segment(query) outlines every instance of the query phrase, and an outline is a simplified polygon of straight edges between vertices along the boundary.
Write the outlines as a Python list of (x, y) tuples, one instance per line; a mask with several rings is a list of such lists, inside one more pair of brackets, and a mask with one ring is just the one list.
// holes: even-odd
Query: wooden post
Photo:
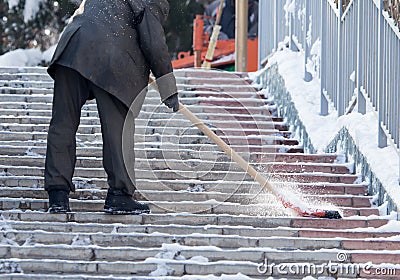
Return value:
[(236, 7), (235, 28), (236, 26), (235, 35), (235, 48), (236, 52), (235, 53), (235, 71), (242, 72), (247, 72), (247, 49), (248, 27), (248, 0), (236, 0)]

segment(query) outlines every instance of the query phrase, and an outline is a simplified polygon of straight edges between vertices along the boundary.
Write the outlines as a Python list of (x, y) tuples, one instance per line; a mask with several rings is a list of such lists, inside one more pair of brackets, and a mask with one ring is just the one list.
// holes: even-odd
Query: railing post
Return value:
[(320, 113), (323, 117), (324, 116), (328, 115), (328, 101), (324, 92), (326, 88), (326, 35), (325, 30), (326, 32), (326, 13), (327, 15), (326, 6), (326, 0), (321, 0), (321, 33), (320, 31), (321, 37), (321, 46), (320, 69), (320, 78), (321, 76), (320, 93), (321, 104)]
[(288, 12), (289, 20), (289, 49), (292, 51), (297, 51), (297, 47), (295, 45), (294, 40), (293, 42), (294, 26), (294, 14), (290, 12)]
[(383, 123), (384, 103), (384, 91), (383, 93), (384, 88), (383, 79), (384, 79), (383, 74), (384, 52), (384, 28), (383, 5), (383, 0), (379, 0), (379, 11), (378, 34), (378, 109), (378, 144), (379, 148), (387, 147), (387, 137), (382, 127)]
[(278, 49), (278, 17), (278, 13), (277, 0), (273, 0), (274, 6), (274, 23), (273, 21), (274, 27), (274, 46), (276, 52)]
[(309, 20), (309, 12), (310, 14), (309, 7), (309, 1), (311, 0), (305, 0), (305, 16), (304, 39), (304, 64), (304, 81), (308, 82), (312, 80), (312, 75), (307, 70), (307, 65), (309, 54), (308, 38)]
[(343, 0), (338, 0), (338, 24), (337, 29), (338, 27), (337, 49), (337, 82), (337, 104), (338, 116), (342, 116), (344, 114), (345, 108), (344, 99), (343, 86), (343, 82), (341, 73), (342, 69), (342, 60), (343, 62), (342, 56), (343, 58), (342, 51), (342, 21), (341, 19), (343, 14), (342, 3)]
[(364, 28), (363, 23), (364, 8), (364, 4), (363, 4), (365, 0), (358, 0), (355, 2), (357, 5), (357, 69), (356, 71), (357, 75), (356, 80), (357, 100), (358, 112), (362, 114), (366, 114), (366, 100), (361, 90), (361, 88), (364, 83), (363, 67), (364, 67), (362, 58), (363, 52), (363, 48), (362, 44)]

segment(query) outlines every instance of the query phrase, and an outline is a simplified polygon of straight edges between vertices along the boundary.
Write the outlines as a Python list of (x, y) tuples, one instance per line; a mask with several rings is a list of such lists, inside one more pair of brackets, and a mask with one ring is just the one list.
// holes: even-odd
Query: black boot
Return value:
[(57, 214), (60, 213), (66, 213), (71, 211), (69, 207), (69, 197), (68, 199), (69, 192), (64, 190), (60, 190), (54, 189), (56, 190), (50, 190), (48, 191), (49, 199), (49, 207), (48, 212)]
[(112, 214), (130, 214), (137, 215), (141, 214), (150, 213), (150, 209), (148, 205), (139, 202), (133, 199), (132, 196), (127, 194), (122, 191), (118, 190), (109, 190), (105, 201), (104, 212)]

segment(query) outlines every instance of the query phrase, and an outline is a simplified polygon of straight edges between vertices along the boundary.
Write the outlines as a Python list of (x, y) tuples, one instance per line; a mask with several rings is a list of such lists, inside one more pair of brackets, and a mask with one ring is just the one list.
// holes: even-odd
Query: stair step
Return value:
[[(54, 244), (61, 245), (73, 245), (75, 243), (81, 246), (122, 247), (136, 247), (146, 249), (160, 247), (164, 244), (176, 243), (187, 246), (213, 246), (220, 249), (255, 248), (261, 255), (266, 248), (272, 249), (289, 250), (293, 247), (299, 248), (299, 250), (317, 250), (342, 249), (341, 240), (301, 238), (297, 237), (293, 238), (288, 237), (284, 238), (280, 237), (248, 237), (223, 235), (219, 236), (215, 235), (202, 235), (198, 234), (190, 235), (173, 235), (157, 233), (152, 234), (144, 233), (78, 233), (43, 232), (35, 231), (8, 231), (4, 237), (24, 246), (23, 243), (29, 246), (29, 242), (40, 245), (50, 245)], [(130, 260), (142, 260), (155, 255), (153, 250), (150, 255), (139, 255)], [(0, 254), (4, 251), (2, 258), (6, 258), (8, 252), (0, 247)], [(213, 257), (217, 260), (224, 259), (223, 254), (218, 256), (217, 252)], [(255, 259), (261, 263), (262, 258)], [(236, 249), (236, 254), (240, 254)]]
[(246, 237), (290, 237), (294, 238), (298, 237), (307, 238), (325, 238), (323, 239), (333, 238), (344, 239), (349, 241), (369, 239), (373, 241), (386, 241), (382, 238), (395, 237), (400, 233), (396, 232), (379, 232), (372, 229), (364, 228), (363, 231), (351, 231), (347, 229), (306, 229), (285, 227), (267, 228), (257, 228), (245, 226), (231, 226), (223, 225), (219, 226), (209, 225), (204, 226), (194, 225), (183, 225), (177, 224), (159, 225), (155, 224), (151, 225), (127, 224), (109, 224), (65, 222), (40, 222), (42, 223), (8, 220), (3, 223), (3, 228), (8, 228), (14, 230), (57, 232), (86, 233), (142, 233), (144, 234), (159, 233), (183, 235), (197, 234), (220, 235), (229, 235)]
[[(135, 169), (136, 178), (147, 179), (159, 179), (163, 180), (168, 179), (174, 180), (179, 179), (185, 179), (189, 180), (193, 179), (210, 180), (227, 180), (227, 173), (218, 171), (196, 171), (192, 170), (188, 171), (182, 170), (155, 170)], [(342, 183), (352, 184), (358, 179), (358, 175), (324, 173), (320, 172), (308, 172), (300, 173), (276, 172), (276, 174), (272, 174), (266, 175), (267, 179), (277, 177), (281, 180), (285, 180), (288, 182), (319, 182)], [(44, 171), (44, 167), (27, 167), (21, 166), (17, 167), (11, 166), (0, 166), (0, 170), (9, 176), (42, 176)], [(101, 168), (76, 168), (74, 173), (76, 177), (97, 178), (105, 178), (105, 171)], [(229, 179), (233, 181), (252, 180), (250, 176), (244, 172), (236, 171), (229, 171)]]
[[(187, 202), (192, 201), (193, 203), (200, 202), (198, 203), (206, 202), (211, 200), (222, 203), (227, 202), (239, 204), (237, 207), (241, 205), (247, 208), (262, 209), (261, 204), (275, 203), (274, 196), (264, 192), (261, 187), (255, 189), (253, 194), (243, 194), (224, 192), (225, 193), (211, 192), (170, 191), (164, 187), (157, 191), (151, 191), (139, 188), (135, 195), (136, 200), (147, 200), (151, 202)], [(304, 199), (313, 200), (317, 199), (326, 203), (331, 203), (340, 207), (351, 207), (355, 208), (370, 207), (371, 205), (370, 201), (371, 197), (364, 197), (345, 195), (329, 195), (315, 194), (313, 195), (304, 195)], [(47, 192), (33, 188), (0, 187), (0, 202), (5, 201), (9, 198), (24, 198), (24, 203), (26, 203), (25, 199), (48, 199)], [(106, 194), (106, 190), (100, 190), (89, 189), (85, 190), (79, 190), (69, 196), (73, 199), (83, 200), (83, 210), (85, 201), (90, 201), (90, 205), (99, 199), (105, 200)]]
[[(222, 181), (206, 180), (158, 180), (143, 179), (137, 178), (136, 181), (139, 189), (145, 189), (151, 191), (156, 191), (160, 189), (160, 185), (166, 189), (173, 191), (187, 191), (194, 192), (211, 191), (225, 193), (253, 193), (259, 191), (260, 185), (251, 180), (247, 181), (230, 181), (226, 180)], [(365, 185), (342, 184), (332, 183), (296, 183), (292, 185), (301, 192), (308, 193), (318, 193), (318, 189), (326, 190), (325, 194), (342, 194), (365, 195), (367, 188)], [(44, 183), (43, 176), (4, 176), (0, 178), (0, 184), (10, 187), (19, 187), (42, 188)], [(106, 179), (94, 178), (88, 178), (74, 177), (73, 181), (77, 189), (108, 189)], [(276, 180), (269, 183), (280, 185), (289, 183)]]
[[(213, 170), (226, 171), (230, 170), (235, 171), (242, 171), (241, 167), (235, 163), (220, 160), (193, 159), (183, 158), (180, 156), (173, 158), (167, 157), (168, 155), (163, 155), (168, 158), (156, 159), (158, 158), (146, 158), (136, 157), (135, 162), (135, 167), (140, 169), (149, 168), (153, 170), (159, 170), (176, 169), (188, 171), (193, 170), (197, 171), (206, 170)], [(348, 169), (345, 165), (333, 164), (298, 163), (290, 163), (272, 162), (270, 163), (258, 163), (256, 167), (269, 173), (284, 172), (290, 173), (315, 172), (320, 172), (338, 174), (344, 174), (348, 173)], [(44, 166), (45, 160), (44, 156), (0, 156), (0, 160), (4, 165), (13, 166), (40, 167)], [(91, 158), (81, 158), (77, 160), (76, 167), (81, 168), (103, 168), (102, 159), (93, 157)]]
[(335, 220), (312, 218), (304, 218), (260, 216), (253, 216), (243, 215), (239, 216), (224, 214), (225, 215), (209, 214), (190, 214), (186, 213), (168, 214), (152, 214), (132, 216), (133, 215), (111, 215), (95, 212), (75, 212), (66, 214), (50, 215), (48, 213), (37, 211), (30, 211), (24, 212), (18, 211), (0, 211), (0, 214), (6, 219), (22, 221), (53, 222), (101, 223), (110, 224), (116, 223), (149, 225), (156, 224), (161, 225), (180, 224), (202, 226), (209, 225), (251, 226), (257, 228), (267, 228), (286, 227), (299, 228), (340, 229), (352, 229), (374, 227), (379, 227), (387, 224), (388, 221), (384, 219), (354, 219), (348, 218), (340, 220)]

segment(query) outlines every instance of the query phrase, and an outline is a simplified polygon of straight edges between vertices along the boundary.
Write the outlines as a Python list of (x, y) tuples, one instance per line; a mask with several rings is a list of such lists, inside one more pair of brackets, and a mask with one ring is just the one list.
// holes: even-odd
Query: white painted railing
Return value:
[[(400, 146), (400, 43), (399, 16), (391, 10), (386, 11), (385, 7), (399, 7), (395, 0), (260, 0), (259, 48), (260, 67), (277, 48), (280, 42), (286, 42), (292, 50), (303, 50), (305, 62), (316, 58), (309, 52), (312, 47), (320, 46), (320, 53), (318, 67), (316, 75), (321, 81), (321, 115), (328, 115), (328, 100), (332, 101), (340, 116), (349, 113), (354, 109), (361, 113), (366, 113), (366, 107), (369, 103), (377, 112), (379, 129), (378, 146), (384, 147), (391, 143), (399, 150)], [(304, 79), (308, 81), (311, 77), (305, 66), (304, 73)]]

